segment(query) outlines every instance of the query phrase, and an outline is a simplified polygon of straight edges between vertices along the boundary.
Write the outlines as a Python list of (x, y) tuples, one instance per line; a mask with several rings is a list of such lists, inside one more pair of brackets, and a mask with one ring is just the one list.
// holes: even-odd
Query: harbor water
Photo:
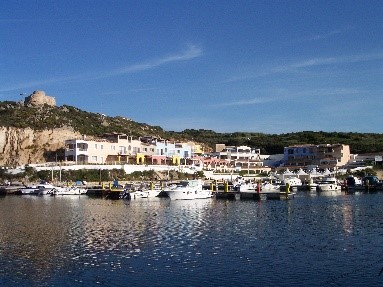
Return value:
[(35, 196), (5, 196), (0, 198), (0, 286), (383, 286), (383, 193), (347, 195), (343, 193), (333, 195), (299, 192), (293, 200), (257, 201), (234, 200), (230, 201), (213, 199), (184, 201), (171, 201), (167, 198), (112, 201), (84, 196), (41, 197)]

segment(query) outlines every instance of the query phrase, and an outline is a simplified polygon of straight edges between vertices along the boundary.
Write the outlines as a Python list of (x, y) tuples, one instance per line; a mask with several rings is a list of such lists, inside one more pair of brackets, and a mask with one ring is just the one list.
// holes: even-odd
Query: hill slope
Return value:
[(121, 117), (110, 117), (95, 113), (91, 113), (69, 106), (63, 106), (59, 107), (46, 105), (25, 105), (24, 103), (8, 102), (0, 102), (0, 165), (5, 166), (16, 166), (31, 163), (59, 160), (64, 160), (64, 142), (68, 139), (79, 138), (83, 135), (86, 135), (90, 138), (100, 136), (105, 133), (118, 132), (125, 133), (137, 137), (147, 135), (151, 135), (163, 138), (179, 138), (180, 134), (165, 133), (161, 128), (135, 122), (131, 120)]
[(65, 105), (60, 107), (45, 105), (24, 105), (23, 103), (9, 102), (0, 102), (0, 126), (20, 128), (31, 128), (35, 130), (46, 130), (66, 127), (70, 127), (75, 131), (81, 134), (96, 136), (111, 132), (117, 132), (126, 133), (135, 136), (140, 136), (149, 134), (161, 137), (168, 135), (162, 128), (139, 123), (133, 121), (122, 117), (109, 117), (101, 114), (86, 112), (74, 107)]
[(190, 140), (204, 144), (208, 148), (213, 148), (215, 143), (223, 143), (227, 145), (245, 145), (260, 148), (262, 154), (268, 154), (283, 153), (283, 148), (290, 145), (305, 144), (340, 143), (350, 145), (352, 153), (383, 152), (383, 134), (332, 132), (317, 132), (307, 131), (277, 135), (273, 134), (235, 132), (237, 133), (217, 133), (210, 130), (198, 129), (200, 130), (190, 129), (181, 132), (165, 131), (160, 127), (137, 122), (123, 117), (111, 117), (96, 113), (87, 112), (74, 107), (65, 105), (60, 107), (46, 105), (31, 105), (7, 101), (8, 102), (0, 102), (0, 152), (0, 165), (17, 165), (59, 159), (63, 159), (64, 140), (83, 136), (98, 137), (105, 133), (117, 132), (124, 133), (136, 137), (149, 135), (172, 140), (186, 141)]

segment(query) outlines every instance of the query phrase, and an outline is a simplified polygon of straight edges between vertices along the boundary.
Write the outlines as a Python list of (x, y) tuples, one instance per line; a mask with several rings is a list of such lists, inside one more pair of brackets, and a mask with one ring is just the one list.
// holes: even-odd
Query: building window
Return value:
[(102, 145), (100, 145), (100, 149), (103, 150), (104, 146)]
[(97, 156), (92, 156), (92, 162), (97, 162)]
[(95, 147), (95, 149), (98, 149), (98, 146), (96, 142)]

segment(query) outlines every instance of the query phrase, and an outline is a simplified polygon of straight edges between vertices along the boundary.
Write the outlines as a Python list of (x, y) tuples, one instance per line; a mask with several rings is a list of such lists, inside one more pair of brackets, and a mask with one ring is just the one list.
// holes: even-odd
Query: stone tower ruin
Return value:
[(28, 105), (28, 104), (33, 105), (42, 105), (46, 104), (50, 106), (56, 106), (56, 101), (54, 97), (49, 96), (45, 95), (45, 92), (43, 91), (34, 91), (30, 96), (26, 97), (25, 98), (25, 104)]

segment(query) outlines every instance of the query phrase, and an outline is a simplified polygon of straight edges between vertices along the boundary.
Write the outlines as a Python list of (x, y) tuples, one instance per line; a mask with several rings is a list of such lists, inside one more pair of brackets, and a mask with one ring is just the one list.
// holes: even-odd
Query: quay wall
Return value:
[(149, 171), (151, 170), (163, 172), (170, 171), (176, 171), (188, 173), (192, 174), (203, 169), (198, 167), (182, 166), (156, 165), (138, 165), (118, 164), (113, 165), (29, 165), (34, 168), (38, 171), (45, 170), (51, 170), (55, 171), (64, 170), (73, 170), (90, 169), (95, 170), (93, 169), (102, 170), (123, 169), (128, 175), (136, 171)]
[[(130, 174), (137, 171), (141, 171), (140, 172), (153, 170), (157, 172), (161, 172), (174, 171), (182, 172), (190, 174), (194, 174), (195, 172), (202, 171), (202, 167), (188, 166), (179, 165), (181, 166), (160, 165), (131, 165), (125, 164), (103, 165), (41, 165), (37, 165), (31, 164), (30, 166), (34, 168), (38, 171), (45, 170), (53, 171), (68, 170), (94, 169), (101, 170), (123, 169), (127, 174)], [(221, 180), (230, 181), (234, 180), (240, 175), (237, 173), (216, 173), (212, 171), (208, 171), (204, 170), (204, 174), (207, 179), (221, 181)]]

